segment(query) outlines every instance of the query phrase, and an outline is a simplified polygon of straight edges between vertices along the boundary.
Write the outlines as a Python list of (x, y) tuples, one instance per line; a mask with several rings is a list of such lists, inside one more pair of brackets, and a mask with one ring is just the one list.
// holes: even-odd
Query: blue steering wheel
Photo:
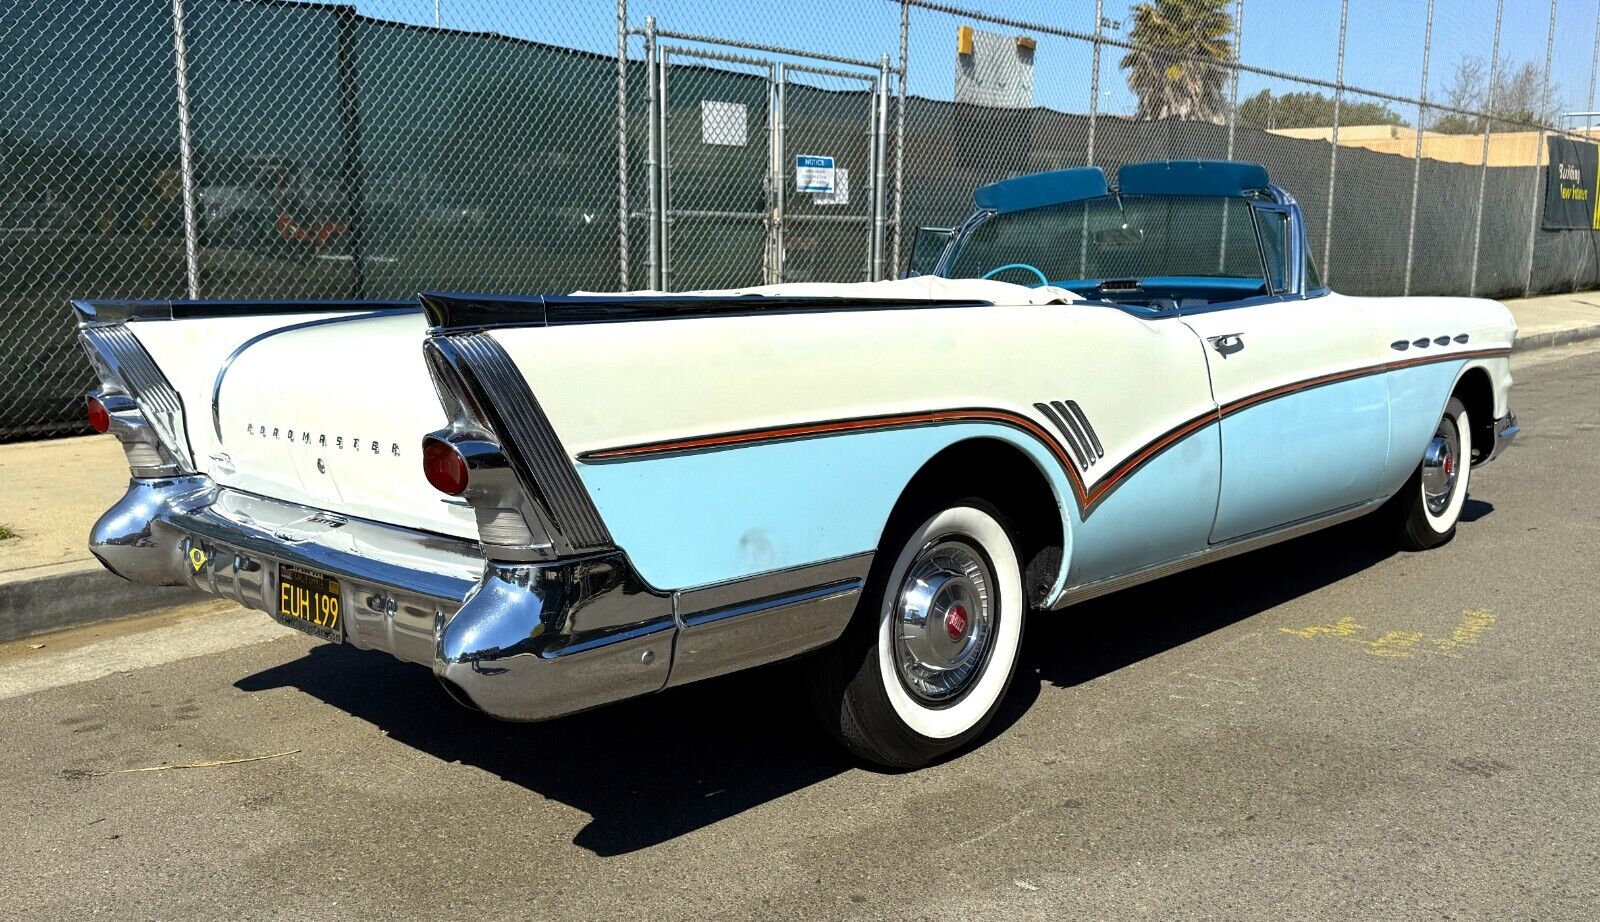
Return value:
[(1002, 272), (1013, 269), (1020, 269), (1030, 271), (1038, 277), (1040, 284), (1046, 286), (1050, 284), (1048, 277), (1039, 269), (1031, 264), (1025, 263), (1009, 263), (993, 269), (981, 276), (981, 280), (988, 280)]

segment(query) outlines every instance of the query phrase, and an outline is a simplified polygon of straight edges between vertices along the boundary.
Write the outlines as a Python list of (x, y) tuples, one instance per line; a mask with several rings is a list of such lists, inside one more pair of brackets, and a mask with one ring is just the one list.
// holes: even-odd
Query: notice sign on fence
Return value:
[(1597, 189), (1597, 145), (1562, 137), (1551, 136), (1548, 140), (1548, 160), (1542, 225), (1545, 230), (1571, 229), (1594, 230), (1600, 229), (1594, 206)]
[(829, 156), (799, 155), (795, 157), (796, 193), (833, 193), (835, 189), (835, 159)]

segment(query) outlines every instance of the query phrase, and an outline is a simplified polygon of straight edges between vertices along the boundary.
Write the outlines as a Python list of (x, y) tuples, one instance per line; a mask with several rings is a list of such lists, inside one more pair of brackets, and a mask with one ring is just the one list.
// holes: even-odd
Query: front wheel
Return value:
[(1417, 551), (1431, 549), (1452, 539), (1467, 496), (1471, 469), (1472, 431), (1466, 408), (1459, 399), (1452, 396), (1419, 465), (1400, 492), (1390, 502), (1388, 511), (1399, 544), (1403, 549)]
[(924, 518), (890, 525), (853, 622), (840, 641), (818, 653), (811, 661), (811, 699), (829, 731), (861, 758), (890, 768), (919, 768), (955, 751), (974, 739), (997, 713), (1016, 668), (1026, 608), (1017, 546), (1002, 514), (984, 499), (968, 498), (949, 505)]

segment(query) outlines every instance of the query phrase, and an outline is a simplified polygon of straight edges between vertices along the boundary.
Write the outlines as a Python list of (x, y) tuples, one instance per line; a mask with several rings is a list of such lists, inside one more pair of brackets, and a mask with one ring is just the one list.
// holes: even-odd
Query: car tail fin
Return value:
[(105, 412), (105, 429), (120, 440), (134, 477), (161, 477), (192, 473), (196, 470), (185, 427), (184, 404), (179, 394), (135, 336), (121, 324), (80, 327), (79, 340), (98, 378), (98, 388), (90, 397), (91, 407), (98, 406)]
[(425, 440), (452, 446), (467, 469), (467, 483), (460, 495), (471, 504), (477, 516), (481, 540), (490, 559), (537, 560), (592, 552), (612, 547), (612, 539), (568, 455), (520, 371), (498, 342), (486, 332), (430, 337), (424, 348), (437, 391), (450, 422), (446, 428), (430, 434)]

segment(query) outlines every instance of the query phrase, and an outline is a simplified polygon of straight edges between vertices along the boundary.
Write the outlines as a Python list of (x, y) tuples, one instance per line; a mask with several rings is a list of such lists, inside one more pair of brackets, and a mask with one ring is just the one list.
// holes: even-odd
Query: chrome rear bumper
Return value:
[(278, 568), (285, 563), (339, 577), (346, 641), (430, 667), (455, 698), (497, 717), (522, 721), (550, 718), (800, 653), (836, 639), (850, 618), (871, 557), (862, 555), (704, 589), (669, 594), (647, 586), (620, 550), (541, 564), (486, 562), (477, 543), (366, 521), (216, 486), (207, 476), (131, 480), (127, 494), (95, 524), (89, 547), (108, 569), (130, 580), (161, 585), (189, 585), (278, 617)]

